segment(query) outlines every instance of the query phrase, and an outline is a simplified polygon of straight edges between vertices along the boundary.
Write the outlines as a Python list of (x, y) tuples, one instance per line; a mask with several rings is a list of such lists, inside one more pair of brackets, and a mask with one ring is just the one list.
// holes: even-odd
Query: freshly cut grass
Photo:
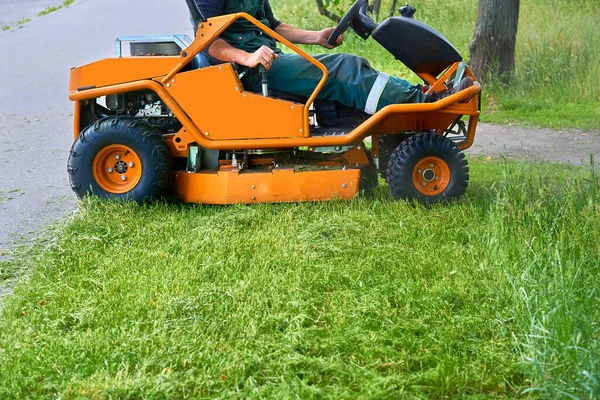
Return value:
[(600, 277), (598, 239), (600, 208), (598, 175), (588, 169), (556, 165), (531, 165), (472, 159), (472, 184), (462, 202), (429, 208), (392, 201), (383, 187), (372, 196), (344, 202), (219, 207), (157, 204), (142, 207), (87, 199), (58, 238), (0, 265), (5, 273), (26, 270), (13, 295), (3, 300), (4, 308), (0, 317), (0, 397), (123, 398), (261, 398), (365, 398), (520, 397), (523, 392), (547, 398), (565, 396), (592, 398), (599, 395), (600, 338), (598, 285)]

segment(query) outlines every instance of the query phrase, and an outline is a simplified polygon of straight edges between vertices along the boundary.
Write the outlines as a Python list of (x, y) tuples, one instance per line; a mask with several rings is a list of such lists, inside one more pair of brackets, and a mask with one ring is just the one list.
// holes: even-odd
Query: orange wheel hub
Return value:
[(97, 154), (93, 162), (93, 173), (95, 180), (102, 189), (110, 193), (117, 194), (125, 193), (133, 189), (140, 181), (142, 174), (142, 167), (141, 162), (137, 154), (130, 148), (124, 145), (118, 144), (105, 147)]
[(428, 196), (432, 196), (440, 194), (447, 188), (450, 181), (450, 170), (447, 163), (439, 157), (430, 156), (423, 159), (417, 163), (413, 170), (412, 177), (415, 188), (421, 193)]

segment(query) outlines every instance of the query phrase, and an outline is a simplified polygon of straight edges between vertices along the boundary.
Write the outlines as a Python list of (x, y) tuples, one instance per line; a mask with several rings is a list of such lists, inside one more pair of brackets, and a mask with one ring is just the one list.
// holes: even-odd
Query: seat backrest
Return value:
[(387, 19), (373, 31), (372, 37), (415, 73), (429, 73), (436, 76), (454, 63), (463, 59), (451, 43), (437, 31), (419, 21), (404, 17), (393, 17)]

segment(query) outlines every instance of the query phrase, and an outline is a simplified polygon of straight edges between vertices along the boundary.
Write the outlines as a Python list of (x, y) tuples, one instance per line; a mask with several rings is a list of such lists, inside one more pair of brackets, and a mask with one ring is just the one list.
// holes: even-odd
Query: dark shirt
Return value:
[[(225, 5), (228, 0), (196, 0), (196, 3), (201, 11), (205, 18), (209, 18), (217, 16), (224, 15), (226, 10)], [(269, 27), (274, 30), (276, 28), (282, 23), (274, 17), (271, 7), (268, 0), (264, 0), (264, 6), (265, 16), (269, 23)]]
[[(276, 28), (282, 23), (273, 17), (273, 13), (269, 4), (268, 0), (195, 0), (202, 14), (207, 18), (244, 12), (250, 15), (265, 25), (272, 29)], [(266, 34), (258, 27), (246, 19), (242, 18), (235, 21), (225, 32), (221, 33), (220, 38), (224, 40), (234, 47), (250, 53), (254, 52), (262, 46), (266, 46), (279, 53), (280, 51), (277, 47), (276, 42), (273, 38)], [(212, 65), (216, 60), (209, 56)], [(204, 52), (208, 55), (208, 51)]]

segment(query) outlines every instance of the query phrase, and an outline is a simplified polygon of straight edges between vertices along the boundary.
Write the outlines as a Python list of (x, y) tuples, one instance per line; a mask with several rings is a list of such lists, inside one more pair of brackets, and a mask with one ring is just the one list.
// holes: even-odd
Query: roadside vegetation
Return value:
[(24, 18), (14, 23), (16, 24), (10, 25), (6, 24), (2, 26), (2, 31), (6, 31), (11, 29), (17, 27), (21, 26), (31, 21), (31, 19), (29, 18)]
[[(597, 22), (600, 17), (600, 3), (595, 0), (522, 0), (521, 4), (516, 51), (516, 72), (511, 84), (504, 87), (494, 80), (484, 85), (482, 121), (495, 123), (542, 126), (558, 129), (571, 128), (600, 130), (600, 53), (597, 45), (600, 41), (600, 31), (597, 27)], [(417, 7), (415, 18), (431, 26), (447, 37), (467, 60), (477, 14), (477, 1), (453, 0), (411, 0), (411, 4)], [(368, 59), (375, 68), (400, 76), (412, 82), (419, 83), (419, 78), (397, 61), (384, 49), (372, 39), (365, 41), (349, 31), (345, 36), (346, 43), (336, 51), (358, 54)], [(275, 8), (276, 16), (292, 24), (309, 29), (321, 29), (334, 23), (330, 20), (319, 15), (314, 1), (297, 2), (290, 0), (281, 0)], [(352, 0), (332, 1), (330, 7), (341, 15), (352, 5)], [(382, 0), (380, 20), (390, 11), (392, 0)], [(306, 46), (312, 52), (324, 52), (322, 48)]]
[(37, 14), (38, 18), (39, 17), (49, 14), (58, 10), (62, 8), (67, 7), (72, 4), (75, 0), (65, 0), (61, 5), (48, 7)]
[[(71, 5), (75, 0), (65, 0), (61, 5), (55, 6), (51, 6), (37, 13), (37, 17), (40, 17), (49, 14), (62, 8), (65, 8)], [(2, 23), (1, 31), (6, 31), (15, 28), (19, 27), (29, 22), (31, 22), (32, 18), (24, 18), (13, 24)]]
[(0, 397), (174, 398), (219, 397), (334, 398), (345, 397), (388, 398), (406, 395), (439, 398), (465, 395), (518, 397), (525, 393), (548, 397), (594, 398), (600, 395), (599, 309), (600, 256), (596, 238), (600, 228), (599, 175), (588, 168), (472, 159), (472, 184), (462, 202), (430, 208), (392, 201), (383, 187), (372, 196), (344, 202), (219, 207), (157, 204), (144, 206), (87, 200), (57, 238), (0, 264), (3, 277), (26, 270), (13, 294), (5, 299), (0, 325)]

